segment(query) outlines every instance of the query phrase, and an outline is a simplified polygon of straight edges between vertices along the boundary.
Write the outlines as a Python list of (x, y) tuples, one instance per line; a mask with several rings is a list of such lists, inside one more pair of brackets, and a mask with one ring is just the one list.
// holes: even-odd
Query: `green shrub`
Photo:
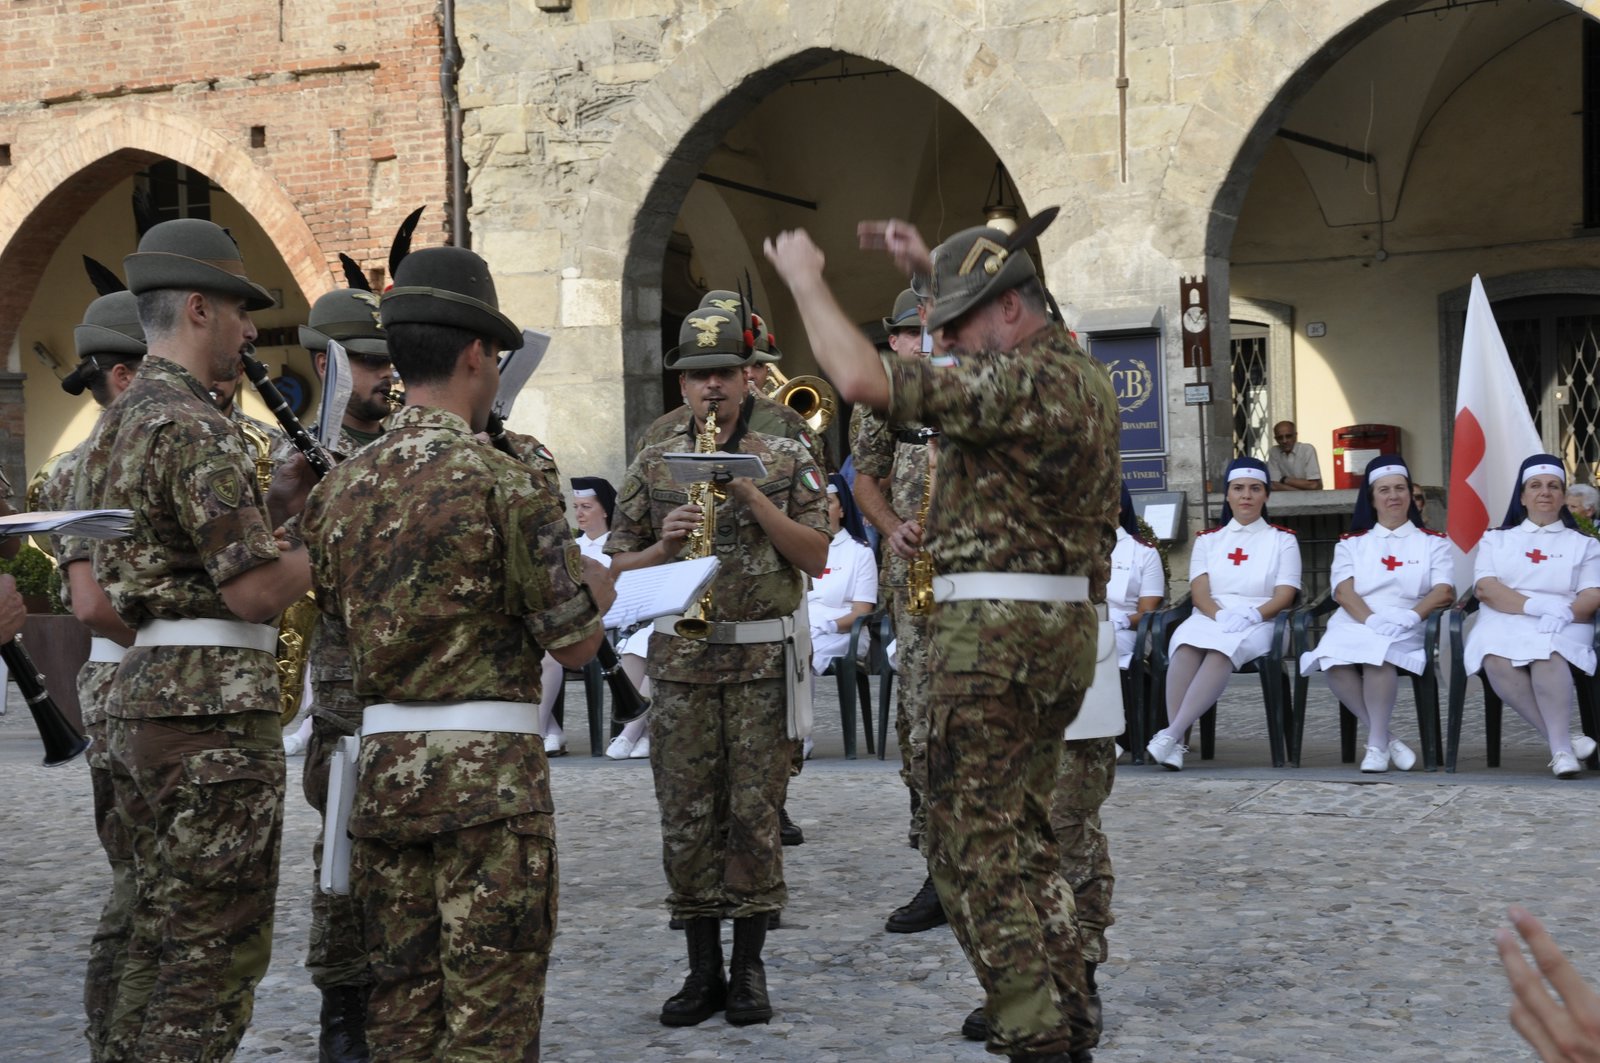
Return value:
[(10, 574), (15, 579), (19, 593), (25, 596), (37, 596), (48, 600), (51, 613), (67, 613), (59, 594), (59, 580), (56, 567), (47, 555), (36, 547), (24, 544), (15, 558), (8, 560), (0, 558), (0, 573)]

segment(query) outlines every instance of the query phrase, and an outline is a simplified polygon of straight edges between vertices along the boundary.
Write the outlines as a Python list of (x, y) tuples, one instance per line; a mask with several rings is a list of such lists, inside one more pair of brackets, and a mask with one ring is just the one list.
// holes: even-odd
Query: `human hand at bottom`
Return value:
[(1538, 970), (1528, 964), (1511, 930), (1503, 928), (1495, 932), (1495, 944), (1513, 996), (1509, 1019), (1514, 1028), (1538, 1053), (1544, 1063), (1600, 1063), (1600, 996), (1579, 974), (1538, 919), (1522, 907), (1513, 904), (1507, 915), (1534, 958)]

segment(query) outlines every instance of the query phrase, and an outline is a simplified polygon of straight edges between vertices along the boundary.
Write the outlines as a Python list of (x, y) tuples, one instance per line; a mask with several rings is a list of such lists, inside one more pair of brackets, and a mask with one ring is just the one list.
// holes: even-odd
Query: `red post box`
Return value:
[(1398, 426), (1383, 424), (1361, 424), (1335, 429), (1332, 434), (1333, 471), (1332, 488), (1337, 489), (1351, 489), (1361, 487), (1367, 465), (1373, 459), (1384, 453), (1400, 453), (1400, 430)]

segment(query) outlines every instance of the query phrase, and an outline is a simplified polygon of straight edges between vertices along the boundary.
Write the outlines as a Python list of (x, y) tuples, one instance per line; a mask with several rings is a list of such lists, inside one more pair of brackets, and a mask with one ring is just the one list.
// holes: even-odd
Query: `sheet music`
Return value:
[(720, 564), (715, 556), (674, 562), (620, 573), (615, 580), (616, 599), (602, 622), (607, 629), (629, 629), (660, 616), (681, 613), (700, 596), (714, 577)]
[(124, 538), (132, 533), (134, 511), (126, 509), (101, 509), (97, 510), (27, 512), (0, 516), (0, 537), (31, 534), (55, 534), (98, 539)]
[(747, 477), (758, 479), (765, 477), (767, 469), (758, 455), (723, 452), (700, 453), (696, 452), (673, 452), (664, 454), (662, 458), (676, 483), (691, 483), (709, 481), (716, 473), (726, 473), (730, 478)]

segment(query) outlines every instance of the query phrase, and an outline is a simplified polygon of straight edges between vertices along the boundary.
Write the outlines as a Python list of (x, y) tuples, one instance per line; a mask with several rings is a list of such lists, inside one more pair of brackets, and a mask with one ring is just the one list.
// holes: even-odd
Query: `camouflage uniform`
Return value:
[[(134, 893), (134, 864), (132, 831), (117, 813), (112, 778), (113, 764), (106, 745), (105, 705), (117, 667), (116, 663), (88, 661), (81, 668), (76, 681), (84, 732), (92, 741), (85, 757), (89, 765), (95, 829), (111, 869), (111, 888), (90, 941), (89, 959), (84, 987), (84, 1002), (91, 1059), (101, 1059), (125, 959)], [(77, 475), (90, 446), (87, 440), (63, 456), (40, 487), (36, 504), (41, 511), (79, 509), (74, 491), (81, 478)], [(59, 568), (61, 601), (69, 610), (72, 603), (66, 565), (90, 560), (92, 540), (64, 537), (50, 539)]]
[(1108, 839), (1101, 828), (1100, 809), (1110, 795), (1115, 779), (1117, 738), (1111, 736), (1063, 742), (1057, 784), (1051, 806), (1050, 822), (1061, 850), (1060, 872), (1073, 890), (1084, 961), (1090, 964), (1103, 964), (1108, 956), (1105, 929), (1114, 923), (1111, 905), (1114, 877)]
[[(764, 395), (747, 395), (743, 407), (748, 432), (795, 440), (808, 450), (815, 465), (825, 473), (830, 469), (821, 436), (813, 432), (808, 422), (795, 410)], [(660, 443), (671, 441), (683, 448), (690, 423), (690, 409), (685, 403), (670, 410), (657, 418), (647, 430), (639, 446), (640, 451)], [(687, 435), (687, 449), (693, 449), (694, 437)]]
[[(581, 561), (559, 503), (522, 464), (476, 441), (460, 416), (432, 407), (406, 407), (390, 417), (385, 437), (335, 469), (313, 492), (303, 517), (321, 608), (347, 624), (355, 689), (366, 704), (489, 699), (535, 704), (539, 701), (541, 650), (577, 644), (599, 629), (599, 615), (581, 580)], [(361, 741), (358, 788), (350, 826), (356, 842), (351, 880), (367, 931), (373, 981), (367, 1029), (374, 1057), (389, 1060), (536, 1060), (549, 949), (555, 928), (558, 892), (554, 819), (542, 739), (536, 734), (438, 730), (371, 734)]]
[[(302, 781), (303, 795), (320, 817), (325, 815), (331, 757), (339, 738), (359, 733), (365, 702), (354, 693), (347, 636), (341, 619), (322, 615), (312, 634), (306, 663), (313, 690), (311, 735), (306, 745)], [(370, 985), (364, 933), (359, 910), (350, 896), (326, 893), (320, 888), (324, 839), (320, 819), (314, 843), (310, 930), (305, 965), (318, 989)], [(341, 425), (333, 451), (340, 459), (353, 455), (371, 442)]]
[[(664, 860), (672, 916), (684, 919), (725, 916), (742, 918), (779, 910), (786, 900), (778, 822), (793, 743), (787, 738), (783, 646), (779, 643), (732, 645), (678, 638), (662, 625), (651, 638), (647, 672), (651, 680), (650, 757), (661, 814)], [(793, 615), (803, 595), (804, 577), (777, 551), (753, 515), (731, 497), (716, 510), (715, 550), (722, 565), (712, 586), (713, 621), (752, 621)], [(691, 422), (686, 419), (679, 435), (644, 449), (633, 462), (620, 489), (607, 554), (643, 551), (658, 539), (665, 516), (688, 500), (685, 485), (674, 483), (661, 455), (695, 448)], [(757, 485), (790, 518), (828, 537), (824, 481), (809, 452), (795, 441), (736, 430), (726, 450), (760, 455), (768, 473)]]
[[(115, 797), (126, 821), (151, 825), (150, 849), (135, 844), (136, 898), (125, 966), (116, 1002), (108, 1058), (147, 1061), (229, 1059), (251, 1017), (254, 988), (269, 961), (285, 782), (275, 659), (271, 652), (220, 646), (151, 646), (131, 648), (118, 669), (107, 708), (107, 747), (130, 786)], [(131, 386), (103, 416), (84, 466), (101, 507), (133, 509), (135, 532), (127, 539), (98, 541), (93, 548), (94, 573), (123, 622), (136, 629), (151, 619), (234, 618), (222, 600), (220, 585), (278, 556), (250, 459), (236, 427), (211, 404), (204, 384), (171, 360), (149, 355)]]
[[(928, 854), (925, 806), (929, 676), (927, 656), (929, 617), (906, 612), (908, 562), (890, 548), (884, 535), (879, 584), (888, 599), (895, 637), (898, 679), (895, 729), (901, 756), (901, 777), (911, 795), (910, 833), (925, 858)], [(922, 508), (930, 455), (927, 444), (898, 441), (895, 430), (911, 425), (891, 425), (884, 417), (862, 404), (853, 409), (850, 428), (851, 450), (857, 471), (889, 483), (887, 498), (890, 508), (903, 519), (913, 519)]]
[[(1046, 818), (1056, 783), (1063, 734), (1092, 679), (1098, 621), (1090, 603), (982, 600), (942, 602), (931, 617), (932, 671), (928, 766), (928, 823), (933, 877), (951, 924), (985, 989), (991, 1051), (1014, 1055), (1084, 1050), (1094, 1045), (1072, 889), (1059, 871), (1059, 850)], [(892, 421), (921, 420), (939, 425), (943, 434), (928, 540), (937, 572), (1067, 573), (1089, 576), (1091, 597), (1103, 597), (1119, 495), (1115, 398), (1104, 370), (1086, 356), (1063, 328), (1049, 325), (1013, 351), (964, 353), (946, 365), (886, 359)]]

